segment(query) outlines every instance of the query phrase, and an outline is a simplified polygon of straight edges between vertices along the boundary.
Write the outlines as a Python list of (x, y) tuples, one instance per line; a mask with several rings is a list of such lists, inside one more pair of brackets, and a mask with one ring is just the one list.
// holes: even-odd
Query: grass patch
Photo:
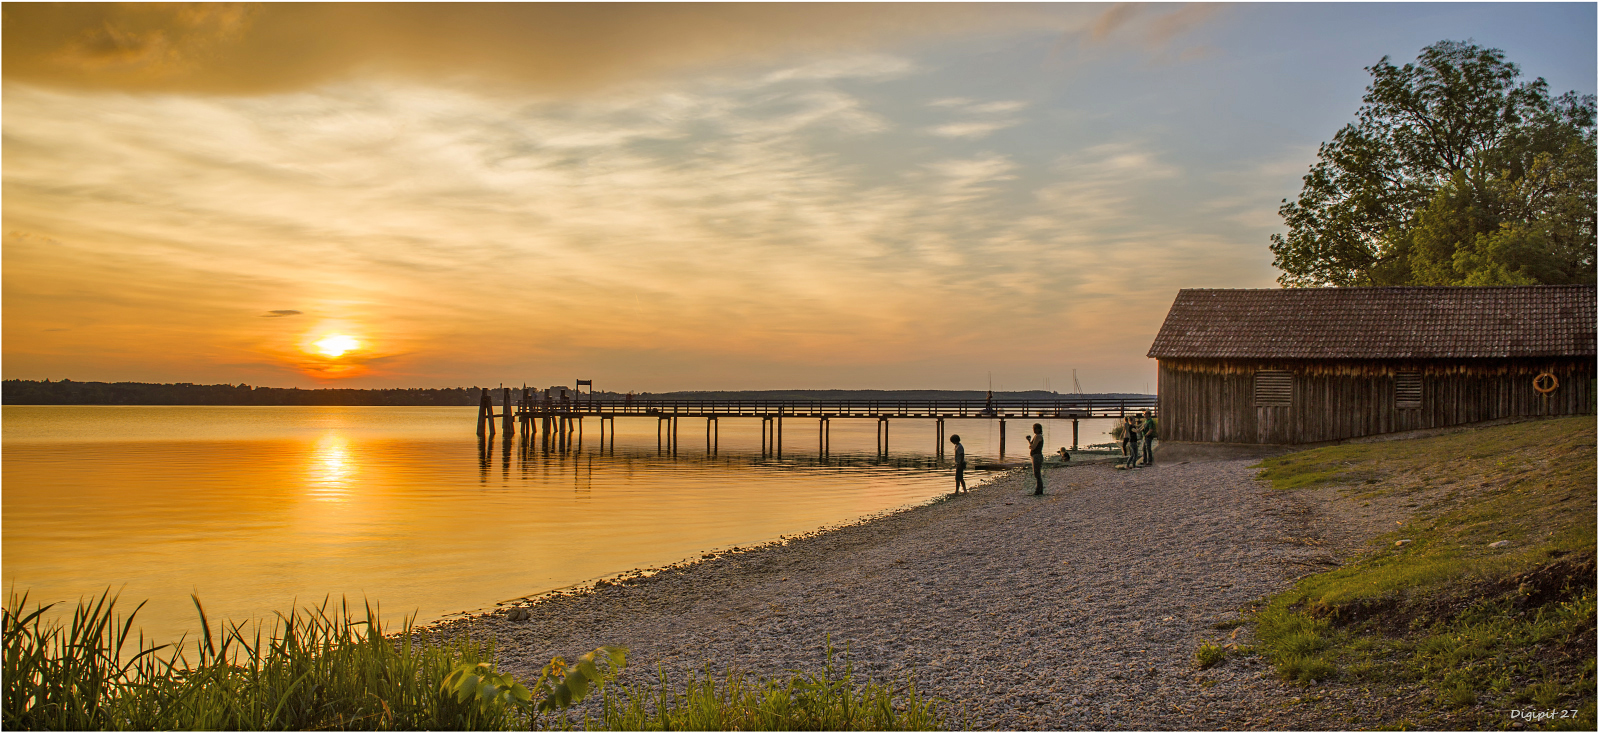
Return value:
[(1207, 643), (1198, 648), (1195, 654), (1195, 666), (1200, 669), (1208, 669), (1226, 661), (1227, 651), (1217, 644)]
[(835, 665), (832, 644), (828, 645), (823, 672), (809, 675), (794, 670), (787, 679), (757, 680), (733, 668), (719, 677), (706, 670), (701, 677), (691, 674), (679, 690), (660, 672), (654, 685), (623, 686), (604, 690), (601, 720), (585, 724), (611, 730), (933, 730), (941, 728), (945, 720), (937, 701), (921, 696), (912, 680), (896, 686), (857, 682), (847, 654), (842, 671)]
[(3, 728), (17, 730), (521, 730), (574, 725), (565, 712), (591, 689), (601, 693), (600, 719), (582, 721), (584, 728), (702, 730), (913, 730), (938, 728), (944, 721), (937, 701), (922, 697), (912, 681), (888, 685), (857, 681), (847, 653), (840, 670), (829, 644), (822, 673), (762, 681), (733, 670), (717, 680), (709, 673), (675, 690), (663, 677), (654, 685), (607, 685), (623, 667), (626, 650), (605, 646), (570, 663), (556, 657), (531, 689), (493, 667), (494, 646), (464, 636), (436, 643), (414, 633), (409, 620), (398, 635), (384, 636), (372, 606), (356, 612), (347, 605), (312, 607), (279, 616), (266, 635), (261, 624), (213, 627), (196, 599), (202, 630), (194, 660), (185, 656), (182, 645), (153, 645), (133, 631), (138, 607), (123, 618), (116, 613), (117, 598), (107, 593), (79, 604), (68, 622), (47, 620), (48, 605), (27, 610), (27, 594), (10, 596), (4, 609)]
[(1374, 540), (1373, 551), (1339, 568), (1302, 579), (1291, 589), (1269, 599), (1255, 616), (1257, 648), (1283, 679), (1300, 682), (1331, 680), (1381, 686), (1420, 685), (1428, 691), (1426, 709), (1405, 711), (1404, 724), (1428, 727), (1499, 728), (1510, 724), (1512, 709), (1571, 710), (1571, 716), (1530, 721), (1530, 728), (1595, 728), (1596, 431), (1594, 417), (1520, 423), (1419, 439), (1328, 447), (1265, 460), (1261, 475), (1282, 491), (1333, 486), (1351, 503), (1387, 501), (1415, 511), (1410, 520)]

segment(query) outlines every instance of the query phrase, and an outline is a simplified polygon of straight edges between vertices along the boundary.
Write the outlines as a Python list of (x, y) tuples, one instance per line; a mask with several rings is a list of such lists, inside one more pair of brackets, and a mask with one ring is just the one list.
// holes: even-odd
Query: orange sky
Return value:
[[(1294, 195), (1317, 146), (1355, 113), (1368, 66), (1385, 53), (1404, 60), (1437, 39), (1475, 37), (1563, 90), (1594, 91), (1594, 7), (923, 5), (4, 5), (4, 377), (356, 387), (595, 382), (601, 389), (948, 388), (1069, 389), (1074, 368), (1087, 391), (1149, 391), (1154, 364), (1143, 356), (1179, 287), (1272, 287), (1268, 234), (1280, 230), (1278, 199)], [(316, 346), (332, 334), (349, 337), (342, 350)]]

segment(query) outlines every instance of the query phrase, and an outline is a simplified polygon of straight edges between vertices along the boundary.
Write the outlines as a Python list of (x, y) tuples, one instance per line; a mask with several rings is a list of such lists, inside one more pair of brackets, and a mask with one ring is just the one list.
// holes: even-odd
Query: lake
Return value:
[[(682, 420), (677, 455), (657, 451), (655, 418), (618, 418), (615, 439), (600, 448), (596, 420), (585, 425), (585, 442), (566, 452), (524, 451), (519, 442), (479, 441), (474, 432), (476, 407), (7, 406), (3, 407), (3, 582), (35, 601), (73, 601), (106, 589), (121, 590), (124, 611), (148, 598), (138, 624), (150, 638), (168, 642), (199, 627), (188, 595), (197, 594), (213, 620), (260, 618), (326, 598), (377, 601), (390, 624), (412, 614), (422, 623), (640, 568), (663, 566), (718, 549), (768, 542), (929, 500), (951, 490), (950, 465), (936, 456), (933, 420), (892, 420), (890, 453), (879, 457), (873, 419), (833, 419), (828, 456), (818, 456), (816, 421), (786, 420), (783, 458), (761, 455), (760, 419), (722, 418), (716, 454), (705, 448), (704, 421)], [(994, 420), (951, 420), (946, 431), (961, 434), (970, 458), (996, 456), (999, 428)], [(1085, 420), (1080, 429), (1080, 444), (1106, 442), (1113, 420)], [(1071, 443), (1071, 422), (1046, 420), (1046, 450)], [(1009, 419), (1011, 459), (1025, 455), (1022, 436), (1033, 419)]]

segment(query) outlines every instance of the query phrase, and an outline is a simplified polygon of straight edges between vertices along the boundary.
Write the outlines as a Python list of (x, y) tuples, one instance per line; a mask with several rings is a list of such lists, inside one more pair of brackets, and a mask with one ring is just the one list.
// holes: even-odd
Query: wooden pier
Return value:
[(999, 422), (1000, 450), (1004, 454), (1007, 419), (1071, 419), (1073, 427), (1072, 449), (1078, 449), (1078, 420), (1119, 417), (1156, 411), (1156, 396), (1111, 399), (1066, 397), (1046, 400), (714, 400), (586, 399), (556, 399), (524, 389), (514, 402), (511, 388), (502, 388), (501, 410), (497, 413), (489, 390), (483, 390), (478, 415), (478, 435), (494, 437), (497, 418), (507, 440), (519, 429), (525, 438), (539, 437), (552, 448), (564, 449), (582, 436), (584, 418), (597, 419), (601, 444), (606, 440), (608, 420), (613, 441), (617, 417), (657, 420), (658, 449), (676, 453), (681, 419), (704, 420), (708, 451), (716, 452), (721, 419), (739, 418), (760, 420), (763, 453), (782, 453), (785, 420), (817, 420), (818, 453), (828, 454), (831, 419), (871, 419), (877, 421), (878, 453), (887, 454), (891, 419), (936, 420), (936, 454), (944, 453), (947, 420), (993, 420)]

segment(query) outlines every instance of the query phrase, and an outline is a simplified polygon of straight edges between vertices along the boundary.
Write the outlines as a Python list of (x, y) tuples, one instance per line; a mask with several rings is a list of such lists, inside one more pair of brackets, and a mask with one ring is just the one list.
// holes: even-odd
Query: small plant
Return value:
[(1477, 701), (1477, 695), (1470, 685), (1464, 681), (1458, 680), (1448, 683), (1439, 693), (1440, 702), (1452, 708), (1463, 708), (1473, 706)]
[[(626, 664), (626, 648), (602, 646), (584, 655), (571, 665), (558, 655), (544, 668), (533, 692), (508, 673), (498, 673), (489, 662), (462, 662), (441, 683), (441, 689), (463, 704), (473, 704), (481, 707), (486, 715), (493, 716), (513, 707), (530, 718), (542, 713), (563, 711), (584, 699), (591, 688), (600, 689), (608, 682), (614, 679)], [(543, 699), (536, 704), (532, 701), (536, 690)], [(603, 673), (597, 664), (601, 661), (607, 662)]]
[(1200, 669), (1208, 669), (1226, 661), (1227, 651), (1217, 644), (1208, 643), (1199, 647), (1195, 654), (1195, 664)]

